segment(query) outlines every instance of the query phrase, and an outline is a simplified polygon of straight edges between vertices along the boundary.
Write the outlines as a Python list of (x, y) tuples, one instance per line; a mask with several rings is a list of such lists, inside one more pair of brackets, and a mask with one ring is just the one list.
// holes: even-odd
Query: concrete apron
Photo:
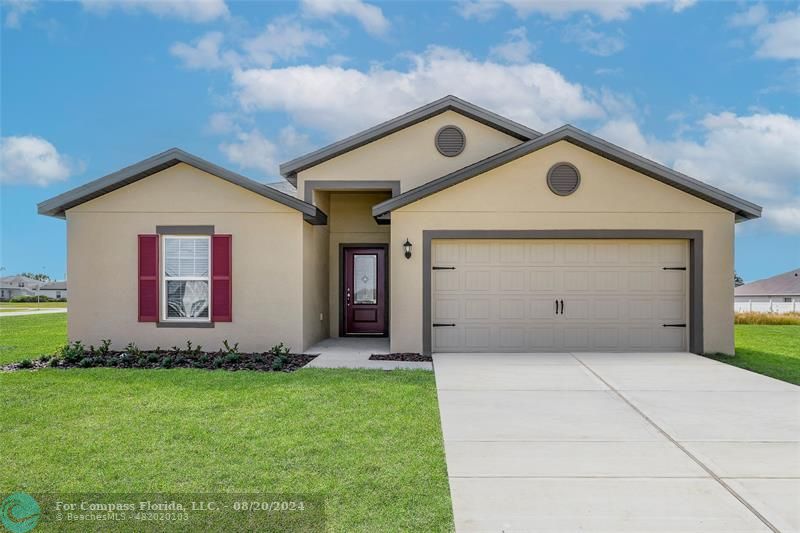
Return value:
[(578, 353), (574, 354), (435, 354), (434, 363), (456, 531), (536, 531), (673, 532), (800, 531), (800, 387), (687, 353), (638, 353), (622, 354)]
[(432, 362), (411, 362), (377, 361), (368, 359), (372, 354), (389, 353), (389, 339), (385, 337), (340, 337), (326, 339), (306, 350), (306, 354), (319, 354), (319, 356), (308, 364), (305, 368), (345, 368), (390, 370), (401, 369), (421, 369), (432, 370)]

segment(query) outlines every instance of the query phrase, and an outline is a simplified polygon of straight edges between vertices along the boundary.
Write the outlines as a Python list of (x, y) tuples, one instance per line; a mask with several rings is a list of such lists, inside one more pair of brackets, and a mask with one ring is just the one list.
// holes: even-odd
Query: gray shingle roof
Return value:
[(735, 296), (763, 296), (800, 295), (800, 268), (771, 277), (745, 284), (735, 288)]

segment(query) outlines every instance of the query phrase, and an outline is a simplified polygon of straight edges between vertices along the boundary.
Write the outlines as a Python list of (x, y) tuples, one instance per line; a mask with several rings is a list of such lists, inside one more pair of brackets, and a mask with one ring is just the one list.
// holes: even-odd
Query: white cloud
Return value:
[(475, 18), (479, 20), (486, 20), (492, 17), (504, 5), (511, 7), (519, 17), (524, 18), (535, 13), (541, 14), (556, 19), (564, 19), (576, 13), (587, 13), (592, 14), (606, 21), (627, 19), (633, 10), (640, 9), (652, 4), (664, 4), (671, 5), (674, 12), (679, 12), (693, 5), (697, 0), (544, 0), (465, 0), (459, 3), (458, 8), (461, 15), (466, 18)]
[(191, 44), (180, 42), (173, 44), (170, 49), (171, 54), (181, 59), (186, 68), (195, 69), (206, 69), (208, 70), (236, 66), (240, 61), (240, 57), (235, 52), (229, 51), (222, 51), (221, 48), (224, 38), (223, 33), (214, 31), (207, 33), (195, 41)]
[(701, 130), (699, 140), (679, 139), (665, 141), (644, 135), (637, 124), (627, 119), (611, 121), (596, 132), (600, 136), (638, 153), (661, 162), (689, 175), (764, 206), (763, 218), (777, 228), (789, 232), (800, 233), (800, 179), (800, 119), (780, 114), (758, 113), (742, 116), (731, 113), (709, 114), (697, 124)]
[(237, 133), (235, 142), (219, 144), (219, 148), (229, 160), (243, 168), (253, 169), (274, 175), (278, 173), (278, 147), (272, 142), (262, 135), (258, 129), (254, 129), (248, 132)]
[(527, 63), (534, 51), (534, 47), (527, 37), (527, 31), (525, 27), (519, 27), (507, 32), (508, 39), (503, 43), (495, 46), (490, 49), (490, 57), (509, 63)]
[(174, 18), (190, 22), (203, 23), (226, 17), (230, 14), (225, 0), (82, 0), (83, 7), (88, 11), (100, 14), (104, 14), (113, 9), (119, 8), (131, 12), (145, 11), (163, 18)]
[(379, 7), (359, 0), (302, 0), (302, 9), (306, 15), (321, 18), (330, 18), (338, 15), (349, 16), (357, 19), (367, 32), (374, 35), (383, 35), (388, 31), (390, 24)]
[[(243, 168), (253, 169), (275, 176), (279, 175), (279, 162), (309, 151), (311, 147), (308, 135), (298, 131), (292, 126), (286, 126), (279, 132), (277, 142), (272, 141), (264, 136), (259, 129), (253, 128), (248, 131), (243, 130), (230, 116), (225, 116), (223, 128), (214, 133), (226, 133), (235, 132), (235, 141), (220, 143), (219, 148), (229, 160)], [(220, 113), (211, 116), (210, 123), (221, 120)]]
[(324, 46), (329, 42), (323, 34), (303, 26), (292, 20), (284, 17), (269, 23), (262, 32), (252, 38), (240, 39), (241, 52), (230, 49), (223, 50), (224, 35), (220, 32), (214, 31), (207, 33), (191, 43), (177, 42), (171, 46), (170, 53), (182, 60), (184, 66), (191, 69), (207, 69), (234, 68), (240, 66), (257, 66), (270, 67), (277, 59), (288, 60), (308, 55), (308, 48), (312, 46)]
[(567, 26), (564, 31), (563, 37), (565, 41), (577, 44), (581, 50), (597, 56), (609, 56), (619, 52), (625, 47), (625, 42), (620, 34), (614, 35), (607, 34), (594, 30), (591, 20), (587, 17), (577, 24)]
[(750, 6), (747, 10), (733, 14), (728, 20), (729, 25), (735, 27), (740, 27), (755, 26), (763, 23), (767, 21), (769, 14), (767, 7), (763, 4), (755, 4)]
[(757, 57), (777, 59), (800, 59), (800, 11), (789, 12), (783, 13), (771, 18), (767, 7), (763, 4), (756, 4), (741, 12), (735, 14), (728, 19), (729, 25), (735, 27), (754, 28), (752, 39), (757, 46), (755, 54)]
[(800, 59), (800, 12), (783, 14), (775, 21), (758, 26), (755, 37), (759, 45), (755, 55), (759, 57), (779, 59)]
[(20, 28), (22, 19), (24, 15), (33, 11), (37, 8), (38, 0), (4, 0), (2, 3), (4, 12), (6, 12), (4, 22), (5, 27), (16, 29)]
[(7, 184), (30, 184), (40, 186), (46, 186), (52, 183), (66, 180), (80, 165), (73, 164), (68, 157), (61, 155), (51, 143), (41, 137), (31, 136), (9, 136), (0, 139), (0, 183)]
[(388, 69), (376, 66), (366, 71), (325, 65), (303, 65), (272, 69), (244, 69), (233, 72), (235, 95), (245, 111), (284, 111), (298, 123), (318, 129), (337, 137), (368, 127), (448, 94), (454, 94), (538, 129), (549, 129), (570, 121), (604, 117), (604, 108), (579, 84), (569, 82), (555, 69), (540, 63), (508, 65), (474, 59), (461, 51), (432, 46), (423, 53), (410, 55), (411, 66), (404, 70)]
[(328, 43), (328, 39), (321, 33), (301, 25), (287, 18), (280, 18), (268, 24), (263, 32), (254, 38), (245, 41), (242, 46), (252, 64), (269, 67), (273, 64), (276, 57), (285, 60), (295, 59), (301, 57), (307, 56), (309, 47), (322, 47)]
[(209, 133), (216, 134), (228, 134), (239, 130), (236, 118), (232, 113), (218, 112), (210, 115), (206, 129)]

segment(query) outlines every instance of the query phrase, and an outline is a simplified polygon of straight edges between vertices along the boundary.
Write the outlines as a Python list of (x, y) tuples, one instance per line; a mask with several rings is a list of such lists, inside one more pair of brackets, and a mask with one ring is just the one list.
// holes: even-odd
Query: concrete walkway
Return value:
[(401, 369), (432, 369), (432, 362), (410, 362), (376, 361), (369, 359), (370, 355), (381, 353), (389, 353), (389, 339), (384, 337), (341, 337), (327, 339), (313, 346), (304, 352), (311, 354), (319, 354), (319, 356), (308, 364), (306, 368), (359, 368), (388, 370)]
[(690, 354), (611, 354), (587, 353), (579, 354), (443, 354), (433, 356), (456, 527), (457, 531), (522, 531), (685, 532), (800, 531), (800, 387)]
[(67, 308), (49, 308), (35, 309), (23, 308), (19, 311), (0, 312), (0, 317), (19, 316), (38, 315), (42, 314), (65, 313), (67, 312)]

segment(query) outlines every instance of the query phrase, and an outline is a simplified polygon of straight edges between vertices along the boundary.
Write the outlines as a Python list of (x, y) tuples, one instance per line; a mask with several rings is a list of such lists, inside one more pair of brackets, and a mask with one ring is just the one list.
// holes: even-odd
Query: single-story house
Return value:
[(39, 213), (66, 219), (70, 289), (69, 336), (93, 345), (108, 337), (121, 346), (132, 341), (143, 347), (170, 346), (190, 339), (212, 349), (226, 339), (246, 350), (260, 350), (282, 341), (298, 352), (329, 336), (388, 336), (393, 352), (659, 351), (733, 352), (733, 262), (734, 224), (761, 216), (761, 207), (640, 156), (567, 124), (544, 134), (453, 96), (448, 96), (281, 165), (281, 173), (296, 189), (296, 195), (284, 193), (175, 148), (38, 204)]
[(768, 278), (744, 284), (735, 288), (735, 309), (739, 312), (800, 312), (800, 268)]
[(41, 296), (45, 296), (52, 299), (67, 299), (67, 285), (66, 281), (54, 281), (43, 284), (39, 287), (37, 291)]
[(0, 277), (0, 301), (7, 301), (17, 297), (35, 296), (37, 288), (41, 286), (44, 282), (26, 276), (18, 275)]

